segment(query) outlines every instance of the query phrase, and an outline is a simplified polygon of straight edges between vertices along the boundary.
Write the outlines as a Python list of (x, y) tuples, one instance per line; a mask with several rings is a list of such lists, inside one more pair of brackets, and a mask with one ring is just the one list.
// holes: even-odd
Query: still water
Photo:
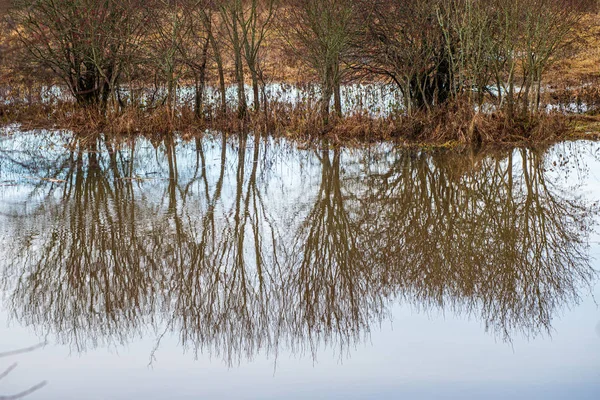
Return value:
[(589, 142), (564, 143), (541, 148), (436, 150), (428, 151), (380, 145), (357, 149), (333, 148), (324, 143), (316, 149), (303, 149), (290, 142), (268, 138), (208, 135), (200, 139), (128, 140), (77, 139), (61, 132), (18, 132), (6, 128), (0, 135), (0, 353), (44, 343), (43, 348), (0, 358), (0, 372), (16, 361), (19, 366), (0, 381), (0, 396), (17, 393), (44, 381), (48, 384), (27, 399), (399, 399), (600, 399), (600, 314), (599, 255), (600, 144)]

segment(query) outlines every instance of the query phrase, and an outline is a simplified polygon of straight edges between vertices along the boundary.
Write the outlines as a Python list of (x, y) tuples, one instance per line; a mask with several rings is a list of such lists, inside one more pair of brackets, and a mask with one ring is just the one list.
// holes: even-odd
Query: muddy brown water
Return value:
[(78, 140), (63, 132), (24, 132), (5, 127), (0, 138), (0, 353), (46, 343), (34, 351), (0, 358), (0, 371), (18, 361), (18, 367), (0, 381), (0, 396), (17, 393), (45, 380), (49, 384), (26, 397), (32, 399), (331, 399), (508, 399), (600, 399), (600, 310), (598, 210), (600, 195), (600, 144), (592, 142), (563, 143), (547, 147), (494, 150), (419, 150), (380, 145), (359, 149), (329, 148), (303, 149), (283, 140), (212, 135), (196, 140)]

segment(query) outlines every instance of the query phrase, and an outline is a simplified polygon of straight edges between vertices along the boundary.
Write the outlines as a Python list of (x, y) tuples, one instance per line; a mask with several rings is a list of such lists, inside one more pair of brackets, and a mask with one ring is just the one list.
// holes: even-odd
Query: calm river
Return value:
[(33, 351), (0, 357), (0, 374), (16, 362), (19, 366), (0, 380), (0, 396), (13, 395), (45, 381), (47, 385), (25, 397), (32, 400), (103, 399), (600, 399), (600, 236), (600, 144), (591, 142), (564, 143), (547, 147), (488, 150), (419, 150), (380, 145), (357, 149), (333, 148), (324, 143), (318, 149), (303, 149), (291, 142), (267, 138), (209, 135), (201, 139), (155, 141), (143, 138), (128, 140), (76, 139), (66, 132), (19, 132), (8, 127), (0, 131), (0, 354), (44, 343)]

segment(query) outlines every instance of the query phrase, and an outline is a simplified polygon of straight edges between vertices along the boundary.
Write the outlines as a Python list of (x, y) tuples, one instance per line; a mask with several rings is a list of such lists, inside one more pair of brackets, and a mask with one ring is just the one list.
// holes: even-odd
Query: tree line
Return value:
[[(233, 110), (241, 119), (268, 109), (269, 104), (277, 101), (265, 88), (277, 79), (271, 66), (282, 56), (300, 65), (308, 80), (318, 85), (318, 113), (320, 122), (327, 125), (342, 115), (341, 85), (351, 82), (390, 82), (401, 95), (403, 114), (429, 113), (460, 102), (478, 110), (490, 106), (504, 114), (507, 119), (526, 118), (540, 110), (544, 74), (572, 40), (579, 20), (596, 5), (590, 0), (319, 0), (15, 0), (8, 17), (12, 37), (18, 37), (21, 48), (17, 58), (23, 70), (45, 72), (65, 86), (79, 105), (118, 112), (130, 107), (164, 107), (172, 117), (176, 113), (179, 87), (193, 88), (193, 111), (199, 119), (207, 116), (207, 87), (215, 88), (219, 98), (209, 106), (214, 113), (224, 115)], [(160, 87), (160, 95), (142, 103), (142, 88)], [(228, 101), (227, 92), (233, 84), (236, 101)]]

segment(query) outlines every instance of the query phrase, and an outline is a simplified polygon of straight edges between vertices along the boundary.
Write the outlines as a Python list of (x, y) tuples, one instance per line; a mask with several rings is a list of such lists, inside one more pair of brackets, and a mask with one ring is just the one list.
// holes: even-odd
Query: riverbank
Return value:
[(102, 134), (123, 136), (140, 135), (161, 138), (175, 134), (185, 137), (194, 137), (209, 131), (227, 132), (232, 134), (250, 132), (288, 138), (307, 144), (327, 138), (331, 143), (347, 145), (388, 141), (406, 145), (449, 146), (464, 144), (486, 144), (509, 145), (551, 143), (563, 140), (583, 139), (600, 140), (600, 116), (555, 112), (541, 113), (521, 119), (515, 118), (508, 122), (505, 114), (501, 112), (478, 113), (465, 106), (449, 106), (431, 113), (423, 112), (409, 116), (398, 114), (375, 116), (359, 111), (337, 118), (333, 118), (328, 125), (323, 125), (318, 115), (318, 111), (288, 104), (274, 103), (267, 112), (252, 112), (240, 119), (232, 112), (224, 114), (215, 113), (209, 118), (197, 118), (192, 108), (182, 107), (172, 114), (165, 107), (151, 110), (132, 109), (119, 113), (100, 114), (94, 109), (86, 109), (67, 102), (58, 104), (44, 104), (5, 106), (0, 107), (0, 124), (19, 124), (24, 130), (41, 129), (54, 129), (69, 130), (81, 135)]
[[(596, 90), (598, 14), (596, 5), (547, 1), (539, 14), (540, 2), (433, 1), (430, 5), (404, 1), (401, 7), (390, 7), (389, 3), (363, 4), (355, 1), (331, 4), (311, 0), (307, 3), (256, 1), (242, 7), (243, 2), (231, 2), (214, 8), (210, 2), (165, 4), (161, 2), (145, 7), (127, 3), (41, 2), (26, 8), (17, 4), (5, 21), (0, 40), (0, 104), (0, 122), (21, 124), (26, 128), (67, 129), (81, 134), (148, 135), (160, 137), (172, 135), (194, 136), (207, 131), (254, 132), (309, 142), (325, 138), (337, 143), (390, 141), (426, 145), (543, 143), (596, 135), (593, 121), (572, 114), (592, 114), (600, 108), (600, 92)], [(90, 21), (87, 14), (101, 17)], [(113, 21), (113, 14), (124, 17)]]

